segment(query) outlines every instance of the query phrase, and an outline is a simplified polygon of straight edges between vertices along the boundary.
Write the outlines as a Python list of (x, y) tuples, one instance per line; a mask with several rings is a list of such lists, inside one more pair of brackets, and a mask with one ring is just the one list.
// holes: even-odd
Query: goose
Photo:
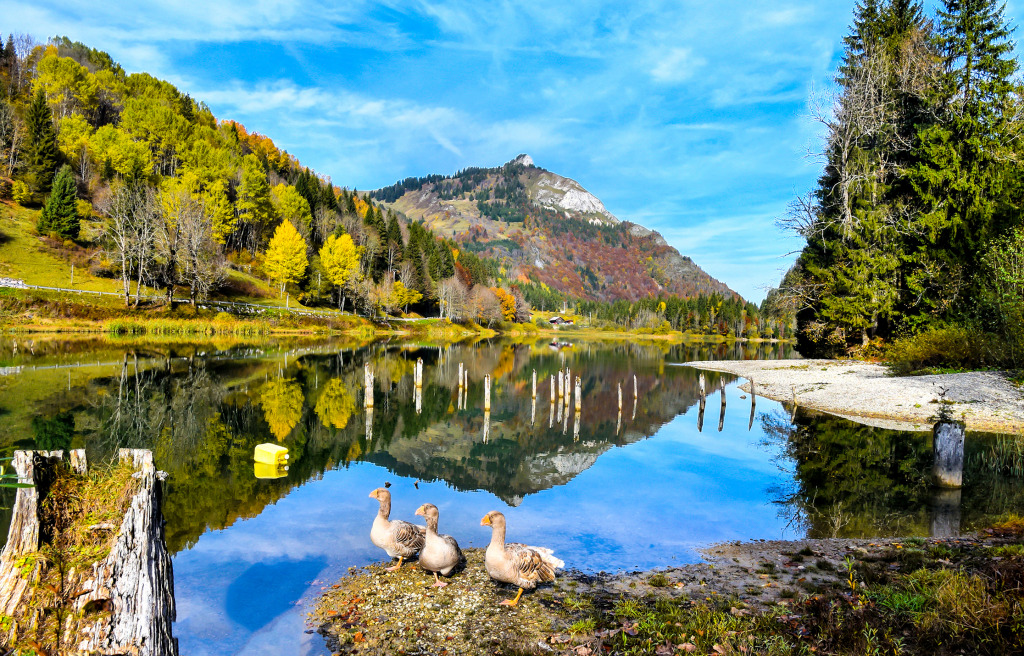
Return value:
[(492, 526), (492, 537), (485, 553), (485, 566), (489, 576), (498, 581), (518, 585), (519, 589), (515, 599), (502, 601), (501, 605), (513, 606), (517, 605), (525, 589), (534, 589), (538, 582), (553, 582), (555, 578), (555, 569), (564, 568), (564, 561), (554, 557), (552, 549), (505, 542), (506, 522), (504, 515), (498, 511), (492, 511), (481, 519), (481, 526)]
[(399, 557), (398, 565), (384, 569), (394, 572), (400, 568), (404, 559), (413, 556), (423, 548), (425, 537), (425, 528), (402, 520), (389, 520), (391, 505), (391, 494), (386, 488), (377, 488), (370, 493), (369, 497), (377, 499), (379, 503), (379, 509), (371, 528), (370, 537), (373, 544), (382, 549), (392, 558)]
[(438, 510), (436, 506), (428, 503), (421, 506), (415, 511), (416, 515), (425, 517), (426, 523), (426, 533), (424, 545), (420, 552), (419, 563), (422, 568), (434, 573), (435, 582), (431, 587), (445, 587), (447, 583), (440, 581), (438, 574), (449, 576), (462, 559), (463, 555), (456, 540), (450, 536), (437, 533), (438, 519)]

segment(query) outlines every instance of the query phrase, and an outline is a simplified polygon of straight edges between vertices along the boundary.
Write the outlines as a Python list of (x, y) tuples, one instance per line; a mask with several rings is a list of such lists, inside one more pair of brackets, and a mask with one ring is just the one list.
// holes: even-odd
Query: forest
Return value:
[(804, 355), (880, 352), (910, 368), (953, 366), (1020, 366), (1024, 345), (1024, 234), (1021, 219), (1022, 188), (1021, 89), (1011, 30), (1003, 3), (992, 0), (944, 0), (932, 16), (916, 0), (861, 0), (856, 7), (832, 93), (812, 100), (813, 116), (823, 126), (825, 137), (820, 155), (824, 165), (816, 187), (793, 202), (781, 225), (801, 236), (805, 242), (796, 262), (768, 301), (788, 308), (797, 316), (799, 348)]
[[(93, 275), (114, 279), (126, 306), (139, 308), (145, 294), (163, 293), (169, 306), (184, 292), (193, 305), (210, 297), (276, 296), (310, 306), (334, 307), (379, 319), (398, 312), (485, 324), (530, 321), (532, 304), (553, 310), (581, 299), (526, 276), (513, 276), (501, 254), (523, 249), (516, 241), (489, 242), (491, 257), (484, 257), (476, 240), (440, 239), (424, 226), (380, 205), (425, 182), (435, 185), (443, 197), (472, 196), (488, 217), (521, 222), (526, 195), (514, 162), (504, 166), (501, 181), (483, 198), (475, 188), (493, 169), (466, 169), (453, 176), (414, 177), (373, 193), (352, 191), (309, 169), (267, 137), (230, 120), (218, 120), (208, 106), (147, 73), (128, 73), (106, 53), (59, 36), (42, 45), (29, 36), (11, 33), (0, 45), (0, 200), (39, 210), (35, 236), (70, 257), (71, 249)], [(742, 334), (747, 320), (757, 323), (753, 305), (739, 313), (675, 311), (681, 298), (668, 297), (610, 307), (599, 316), (621, 325), (693, 329)], [(613, 242), (623, 238), (582, 221), (549, 228)], [(584, 260), (575, 269), (596, 290), (599, 282)], [(707, 296), (700, 308), (721, 305), (722, 299)], [(555, 221), (542, 212), (536, 221)]]

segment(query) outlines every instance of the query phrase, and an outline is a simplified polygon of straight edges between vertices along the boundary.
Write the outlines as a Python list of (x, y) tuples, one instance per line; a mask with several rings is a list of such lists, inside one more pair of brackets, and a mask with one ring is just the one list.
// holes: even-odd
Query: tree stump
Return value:
[[(62, 631), (56, 653), (149, 656), (178, 655), (178, 645), (170, 630), (175, 617), (172, 564), (165, 542), (163, 517), (160, 509), (162, 472), (155, 471), (151, 451), (120, 449), (119, 460), (132, 466), (133, 493), (109, 553), (90, 567), (67, 570), (62, 587), (73, 592), (64, 597)], [(69, 467), (78, 474), (86, 471), (85, 451), (72, 451), (69, 464), (64, 464), (62, 452), (16, 451), (13, 463), (21, 481), (36, 486), (17, 490), (9, 540), (0, 557), (0, 612), (13, 618), (10, 630), (0, 637), (0, 643), (9, 646), (54, 608), (42, 608), (41, 586), (35, 586), (47, 566), (39, 552), (52, 537), (53, 527), (40, 525), (41, 508), (60, 467)], [(97, 526), (94, 530), (115, 530), (115, 526)]]

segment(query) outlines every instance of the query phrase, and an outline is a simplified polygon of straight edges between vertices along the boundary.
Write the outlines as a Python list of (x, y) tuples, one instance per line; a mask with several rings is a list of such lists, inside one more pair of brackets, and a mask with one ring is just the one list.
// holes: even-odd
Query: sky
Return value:
[(812, 118), (812, 107), (827, 97), (852, 15), (853, 0), (576, 0), (572, 2), (455, 0), (392, 2), (313, 0), (220, 0), (202, 5), (191, 0), (139, 0), (131, 3), (60, 0), (5, 0), (0, 32), (31, 33), (39, 42), (58, 34), (108, 52), (129, 72), (149, 71), (209, 106), (218, 118), (235, 120), (260, 133), (338, 185), (366, 191), (409, 177), (499, 165), (527, 152), (539, 166), (578, 181), (618, 217), (657, 230), (682, 253), (749, 300), (758, 302), (791, 264), (802, 242), (774, 226), (793, 198), (812, 188), (820, 170), (821, 124)]

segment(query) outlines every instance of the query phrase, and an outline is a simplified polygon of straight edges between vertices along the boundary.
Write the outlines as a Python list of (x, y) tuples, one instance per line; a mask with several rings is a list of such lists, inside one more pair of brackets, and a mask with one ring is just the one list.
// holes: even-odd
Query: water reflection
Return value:
[[(929, 435), (884, 431), (801, 410), (792, 420), (787, 407), (751, 394), (749, 411), (731, 376), (666, 365), (694, 359), (789, 357), (787, 346), (584, 344), (554, 350), (542, 342), (492, 342), (445, 346), (416, 344), (190, 345), (104, 346), (91, 366), (88, 348), (66, 356), (36, 343), (36, 361), (0, 342), (0, 363), (20, 370), (0, 377), (0, 439), (5, 447), (85, 447), (94, 463), (126, 446), (152, 448), (159, 468), (169, 472), (164, 507), (169, 548), (174, 551), (183, 653), (218, 654), (271, 648), (283, 653), (320, 653), (303, 632), (296, 602), (320, 590), (317, 583), (377, 558), (365, 535), (374, 509), (365, 504), (367, 491), (391, 481), (397, 516), (408, 519), (418, 502), (433, 501), (451, 521), (451, 531), (469, 546), (486, 542), (477, 518), (504, 503), (524, 540), (549, 545), (574, 567), (591, 570), (645, 567), (696, 559), (695, 545), (729, 539), (843, 535), (954, 534), (1024, 502), (1017, 442), (969, 436), (962, 492), (938, 494), (928, 483), (932, 460)], [(266, 441), (289, 448), (289, 471), (260, 472), (253, 466), (253, 448)], [(719, 418), (717, 431), (702, 432), (707, 393)], [(490, 411), (485, 410), (485, 376), (490, 378)], [(282, 642), (280, 631), (294, 631), (295, 640)]]

